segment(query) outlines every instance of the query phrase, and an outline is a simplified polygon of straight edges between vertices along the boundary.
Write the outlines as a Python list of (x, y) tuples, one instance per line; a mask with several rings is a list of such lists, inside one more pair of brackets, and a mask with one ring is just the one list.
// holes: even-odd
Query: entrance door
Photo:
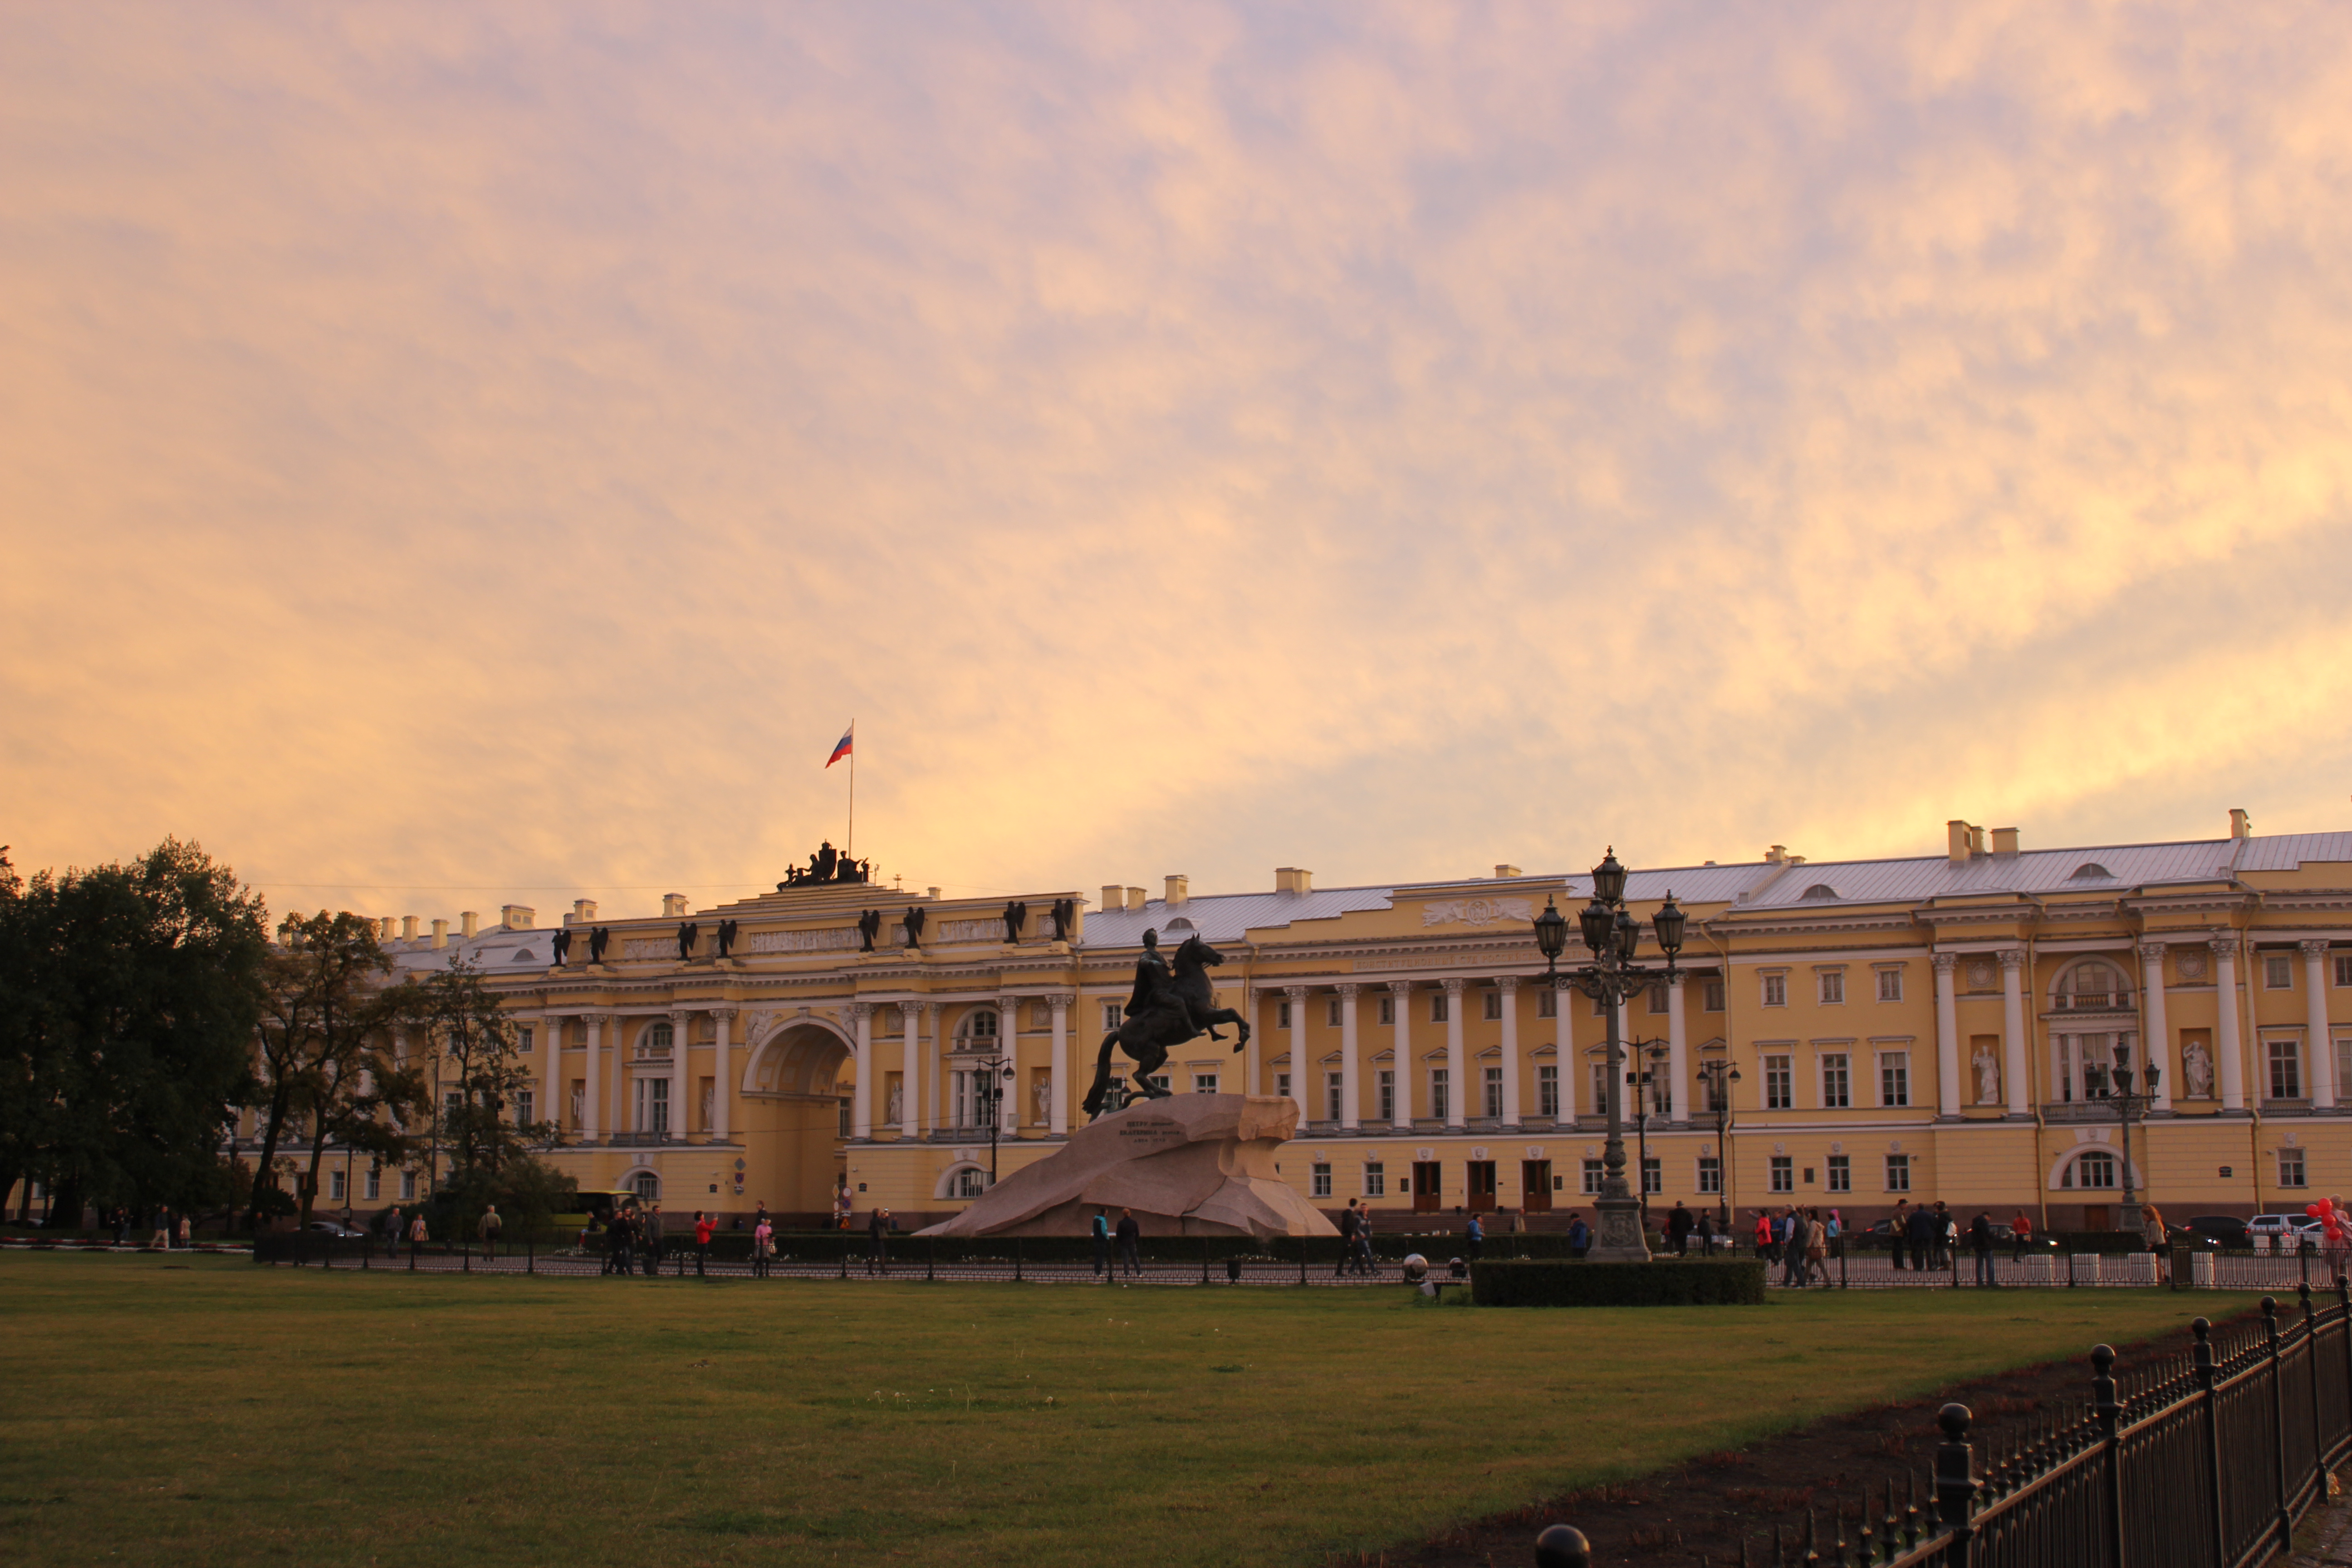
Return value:
[(1528, 1213), (1547, 1213), (1552, 1210), (1552, 1189), (1551, 1163), (1547, 1160), (1522, 1161), (1523, 1209)]
[(1415, 1213), (1433, 1213), (1440, 1211), (1442, 1198), (1441, 1164), (1436, 1162), (1415, 1162), (1412, 1166), (1412, 1208)]
[(1467, 1208), (1473, 1212), (1491, 1212), (1497, 1206), (1497, 1181), (1496, 1163), (1491, 1161), (1475, 1161), (1467, 1163)]
[(2113, 1223), (2110, 1209), (2105, 1205), (2084, 1205), (2084, 1228), (2087, 1231), (2105, 1231), (2111, 1229)]

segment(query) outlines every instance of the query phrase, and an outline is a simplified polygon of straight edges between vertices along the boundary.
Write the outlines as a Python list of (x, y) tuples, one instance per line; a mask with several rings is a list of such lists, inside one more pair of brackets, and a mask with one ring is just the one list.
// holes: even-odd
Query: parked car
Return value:
[(2252, 1250), (2252, 1232), (2247, 1220), (2229, 1215), (2200, 1215), (2189, 1218), (2180, 1226), (2172, 1227), (2172, 1234), (2176, 1240), (2183, 1239), (2183, 1233), (2195, 1238), (2191, 1245), (2202, 1244), (2217, 1248), (2235, 1250)]
[(325, 1237), (332, 1239), (363, 1241), (367, 1239), (369, 1234), (361, 1228), (346, 1225), (337, 1220), (326, 1218), (312, 1219), (306, 1230), (308, 1234)]
[(2252, 1234), (2276, 1237), (2295, 1233), (2308, 1233), (2315, 1237), (2322, 1231), (2322, 1226), (2316, 1218), (2299, 1213), (2273, 1213), (2255, 1215), (2247, 1225)]

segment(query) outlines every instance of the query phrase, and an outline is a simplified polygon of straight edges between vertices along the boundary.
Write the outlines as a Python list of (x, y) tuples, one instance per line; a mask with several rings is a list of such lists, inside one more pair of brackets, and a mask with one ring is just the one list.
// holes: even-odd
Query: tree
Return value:
[[(533, 1081), (520, 1056), (518, 1031), (474, 967), (459, 957), (449, 968), (404, 985), (387, 1002), (393, 1015), (422, 1033), (435, 1110), (431, 1159), (436, 1190), (446, 1194), (461, 1224), (468, 1226), (508, 1184), (509, 1172), (530, 1161), (530, 1149), (551, 1136), (547, 1122), (519, 1123), (509, 1118), (517, 1095)], [(440, 1174), (440, 1155), (445, 1146), (448, 1155), (447, 1174)]]
[(12, 868), (0, 870), (0, 1174), (46, 1182), (70, 1224), (89, 1203), (194, 1207), (218, 1201), (226, 1189), (219, 1147), (251, 1086), (250, 1057), (267, 940), (261, 900), (197, 846), (169, 838), (138, 861), (17, 879)]

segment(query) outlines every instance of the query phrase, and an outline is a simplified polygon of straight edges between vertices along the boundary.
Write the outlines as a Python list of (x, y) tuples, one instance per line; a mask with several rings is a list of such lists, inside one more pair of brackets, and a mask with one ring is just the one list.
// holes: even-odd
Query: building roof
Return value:
[(1163, 900), (1151, 900), (1140, 910), (1088, 910), (1084, 917), (1084, 942), (1088, 947), (1138, 946), (1147, 927), (1162, 933), (1197, 934), (1211, 943), (1242, 940), (1249, 930), (1287, 926), (1300, 921), (1329, 919), (1352, 912), (1391, 909), (1394, 889), (1386, 886), (1316, 889), (1305, 894), (1275, 892), (1227, 895), (1195, 895), (1172, 910)]
[(1870, 860), (1807, 862), (1790, 866), (1743, 907), (1750, 909), (1780, 909), (1837, 903), (1923, 902), (1933, 899), (2009, 894), (2047, 895), (2075, 891), (2119, 891), (2173, 884), (2225, 880), (2246, 869), (2292, 869), (2303, 859), (2352, 859), (2352, 834), (2315, 834), (2239, 840), (2224, 838), (2168, 843), (2084, 847), (1979, 857), (1958, 864), (1942, 856)]

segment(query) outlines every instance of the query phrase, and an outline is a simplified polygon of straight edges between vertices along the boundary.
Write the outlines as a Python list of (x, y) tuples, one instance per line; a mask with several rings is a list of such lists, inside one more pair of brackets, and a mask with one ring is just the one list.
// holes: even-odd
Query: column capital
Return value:
[[(1678, 970), (1673, 975), (1664, 978), (1664, 984), (1669, 992), (1683, 989), (1688, 977), (1687, 973)], [(1515, 986), (1517, 983), (1514, 978), (1509, 984)]]
[(667, 1016), (675, 1026), (683, 1027), (687, 1019), (691, 1016), (692, 1009), (679, 1007), (671, 1009)]
[(2151, 940), (2140, 942), (2137, 947), (2137, 953), (2145, 963), (2161, 963), (2166, 956), (2169, 944), (2166, 942)]
[[(922, 1016), (927, 1021), (935, 1023), (942, 1014), (944, 1005), (935, 1001), (926, 1001), (920, 1004)], [(902, 1003), (902, 1008), (908, 1005)]]
[(1339, 982), (1333, 986), (1338, 994), (1346, 999), (1353, 999), (1364, 989), (1360, 982)]
[(2233, 931), (2212, 931), (2209, 936), (2208, 945), (2217, 956), (2226, 959), (2233, 958), (2240, 944), (2239, 935)]
[(1956, 972), (1959, 960), (1959, 954), (1947, 952), (1938, 952), (1932, 954), (1932, 963), (1935, 973), (1940, 976), (1949, 976)]
[(2014, 971), (2022, 969), (2026, 961), (2025, 950), (2019, 948), (2002, 950), (1998, 955), (2004, 971)]
[(732, 1022), (739, 1015), (739, 1009), (732, 1005), (716, 1005), (707, 1009), (714, 1018), (722, 1022)]
[(1001, 1014), (1010, 1014), (1015, 1012), (1023, 998), (1016, 995), (1000, 995), (995, 1001)]
[(1387, 987), (1397, 996), (1402, 998), (1410, 994), (1414, 983), (1408, 979), (1396, 979), (1386, 982)]
[(1066, 1011), (1075, 1005), (1076, 998), (1074, 993), (1052, 993), (1044, 997), (1051, 1008), (1057, 1011)]
[(1458, 996), (1465, 988), (1467, 983), (1465, 977), (1450, 976), (1443, 979), (1440, 983), (1449, 996)]
[(1310, 987), (1303, 984), (1292, 984), (1282, 987), (1283, 992), (1292, 1002), (1302, 1001), (1308, 994)]
[(854, 1019), (864, 1020), (870, 1018), (877, 1009), (877, 1004), (861, 1000), (851, 1003), (850, 1011)]
[(2316, 961), (2326, 957), (2332, 944), (2326, 939), (2302, 940), (2298, 944), (2300, 950), (2308, 960)]

